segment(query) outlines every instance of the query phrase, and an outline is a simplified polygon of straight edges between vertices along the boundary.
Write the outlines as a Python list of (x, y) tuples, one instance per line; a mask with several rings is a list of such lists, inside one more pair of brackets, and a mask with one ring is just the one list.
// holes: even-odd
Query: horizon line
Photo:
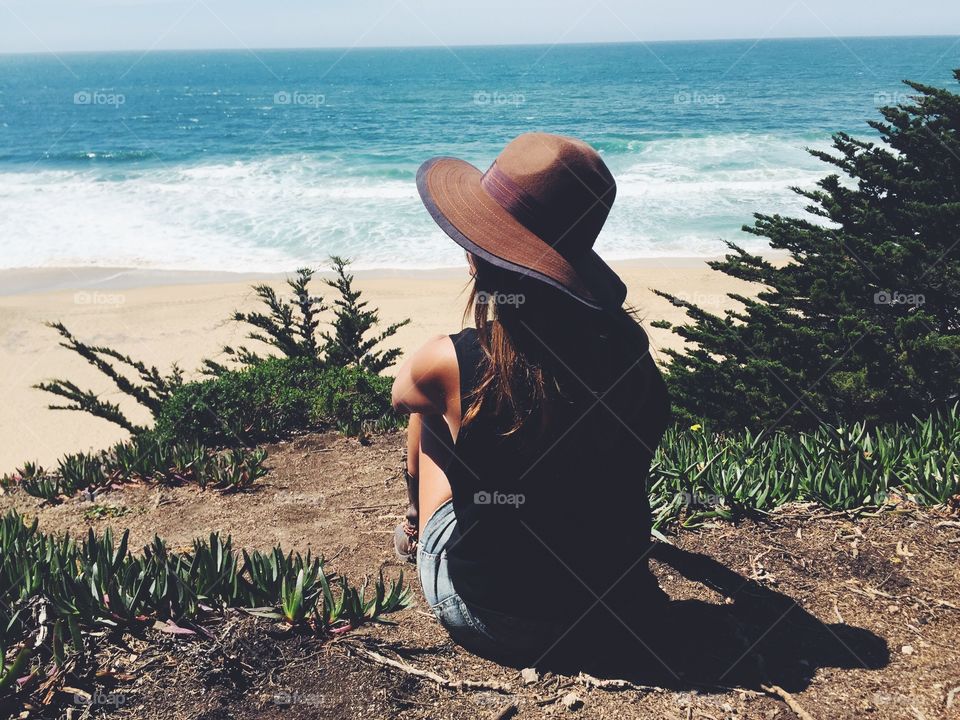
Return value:
[(730, 37), (682, 39), (575, 41), (519, 43), (494, 43), (484, 42), (457, 44), (365, 45), (329, 45), (281, 47), (273, 46), (244, 46), (157, 48), (88, 49), (49, 49), (26, 51), (0, 51), (0, 56), (13, 56), (126, 53), (225, 52), (268, 52), (326, 50), (354, 51), (361, 50), (471, 49), (496, 48), (528, 48), (567, 46), (588, 46), (709, 43), (820, 40), (914, 39), (951, 38), (960, 38), (958, 33), (903, 35), (896, 34), (882, 35), (810, 35), (755, 37)]

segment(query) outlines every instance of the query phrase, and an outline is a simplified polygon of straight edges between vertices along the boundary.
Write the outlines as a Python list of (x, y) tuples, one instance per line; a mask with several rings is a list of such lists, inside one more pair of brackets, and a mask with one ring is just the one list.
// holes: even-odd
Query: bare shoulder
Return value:
[(448, 335), (436, 335), (426, 342), (411, 355), (408, 361), (413, 367), (415, 376), (425, 380), (436, 379), (448, 372), (452, 368), (457, 370), (457, 363), (456, 352), (452, 341)]
[(459, 392), (459, 371), (455, 348), (449, 336), (439, 335), (430, 339), (406, 359), (399, 369), (393, 388), (393, 404), (396, 409), (407, 412), (437, 413), (442, 414), (446, 409), (446, 398), (453, 392)]
[(449, 335), (439, 334), (432, 337), (423, 344), (413, 355), (426, 354), (435, 354), (437, 355), (447, 353), (451, 355), (455, 355), (452, 341)]

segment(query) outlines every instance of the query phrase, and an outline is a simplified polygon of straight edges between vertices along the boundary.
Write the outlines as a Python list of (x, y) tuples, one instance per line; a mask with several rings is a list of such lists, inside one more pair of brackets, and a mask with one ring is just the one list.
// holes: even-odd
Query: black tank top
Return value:
[[(664, 382), (647, 349), (646, 336), (636, 327), (643, 346), (624, 352), (623, 345), (593, 347), (580, 366), (574, 362), (562, 384), (564, 398), (546, 431), (504, 436), (511, 419), (499, 417), (485, 403), (477, 417), (460, 432), (445, 470), (451, 485), (457, 526), (446, 553), (455, 590), (470, 604), (519, 617), (576, 619), (603, 597), (607, 606), (635, 607), (637, 596), (655, 585), (646, 562), (651, 525), (647, 478), (652, 457), (668, 422), (669, 402)], [(459, 364), (462, 405), (465, 412), (486, 362), (475, 328), (468, 328), (452, 336)]]

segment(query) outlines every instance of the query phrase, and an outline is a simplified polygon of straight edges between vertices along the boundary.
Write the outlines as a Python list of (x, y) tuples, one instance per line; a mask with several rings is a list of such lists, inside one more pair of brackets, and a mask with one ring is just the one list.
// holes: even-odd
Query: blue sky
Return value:
[(437, 0), (0, 0), (0, 52), (27, 52), (87, 50), (433, 45), (681, 40), (686, 39), (939, 34), (960, 35), (960, 3), (935, 0), (659, 0), (488, 0), (482, 3)]

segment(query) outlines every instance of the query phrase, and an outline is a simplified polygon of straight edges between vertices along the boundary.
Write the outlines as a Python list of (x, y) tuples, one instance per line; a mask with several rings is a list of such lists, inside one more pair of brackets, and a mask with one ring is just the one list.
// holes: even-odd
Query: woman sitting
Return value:
[(533, 132), (514, 139), (485, 173), (454, 158), (435, 158), (422, 165), (417, 180), (422, 200), (439, 226), (466, 251), (473, 282), (469, 302), (476, 327), (431, 340), (405, 361), (393, 386), (394, 407), (411, 415), (408, 439), (408, 522), (396, 530), (397, 553), (417, 562), (423, 591), (434, 613), (456, 642), (477, 654), (533, 664), (573, 637), (632, 636), (641, 642), (657, 621), (665, 600), (647, 566), (651, 524), (646, 482), (651, 460), (667, 424), (670, 403), (643, 329), (624, 306), (625, 285), (592, 249), (616, 195), (614, 179), (598, 154), (584, 142)]

